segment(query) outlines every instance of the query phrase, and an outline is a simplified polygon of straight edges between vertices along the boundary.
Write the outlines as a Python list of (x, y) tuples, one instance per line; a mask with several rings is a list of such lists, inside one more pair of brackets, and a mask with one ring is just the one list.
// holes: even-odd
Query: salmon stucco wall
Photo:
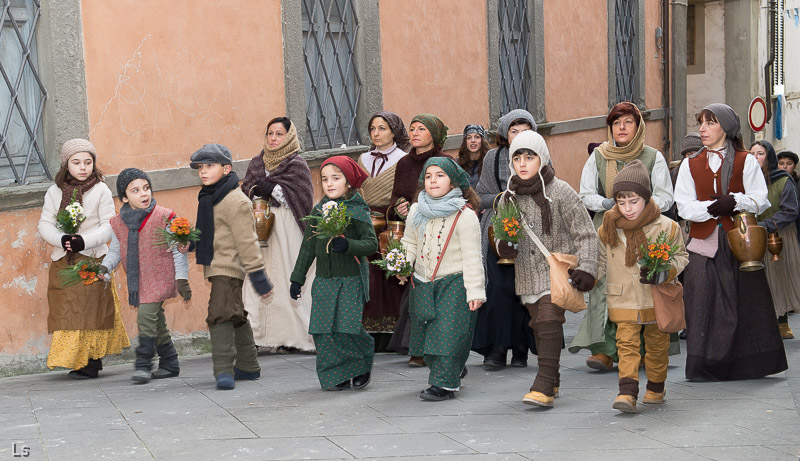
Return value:
[(485, 0), (436, 1), (420, 0), (382, 0), (379, 5), (380, 11), (383, 100), (384, 108), (399, 114), (407, 125), (413, 116), (420, 113), (435, 113), (449, 128), (449, 134), (460, 134), (465, 125), (472, 123), (489, 124), (487, 51), (486, 40), (487, 22)]
[(117, 173), (129, 165), (148, 170), (185, 166), (191, 153), (205, 143), (216, 142), (227, 145), (237, 159), (251, 157), (260, 151), (267, 120), (285, 113), (285, 104), (280, 0), (244, 0), (222, 3), (205, 0), (118, 0), (111, 2), (99, 0), (84, 0), (81, 4), (90, 125), (90, 137), (100, 154), (98, 162), (106, 173)]
[(593, 8), (578, 8), (571, 2), (565, 2), (558, 0), (545, 0), (543, 7), (545, 18), (544, 24), (545, 60), (545, 104), (548, 121), (552, 122), (607, 114), (608, 108), (608, 78), (606, 3), (598, 1), (589, 3)]

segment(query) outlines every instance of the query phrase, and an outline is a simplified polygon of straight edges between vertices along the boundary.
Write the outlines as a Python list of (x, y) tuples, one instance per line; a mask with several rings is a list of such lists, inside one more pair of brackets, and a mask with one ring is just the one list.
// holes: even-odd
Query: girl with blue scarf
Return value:
[(481, 260), (479, 220), (474, 210), (479, 207), (479, 198), (471, 188), (467, 174), (451, 157), (432, 157), (426, 161), (419, 179), (420, 193), (409, 211), (406, 230), (401, 242), (414, 269), (410, 298), (411, 340), (409, 353), (413, 356), (423, 356), (430, 369), (429, 388), (422, 391), (420, 397), (425, 400), (438, 401), (454, 398), (454, 392), (459, 390), (461, 378), (466, 375), (465, 363), (469, 355), (478, 309), (486, 299), (484, 287), (484, 272)]

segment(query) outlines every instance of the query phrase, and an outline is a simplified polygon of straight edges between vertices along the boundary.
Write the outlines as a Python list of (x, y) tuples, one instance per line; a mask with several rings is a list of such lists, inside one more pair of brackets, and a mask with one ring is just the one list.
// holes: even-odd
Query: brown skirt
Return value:
[[(52, 262), (49, 270), (48, 293), (49, 314), (48, 319), (48, 332), (52, 334), (56, 330), (105, 330), (114, 328), (114, 302), (111, 283), (96, 282), (90, 285), (79, 284), (68, 287), (63, 287), (58, 272), (68, 267), (65, 257)], [(89, 260), (100, 263), (101, 258), (93, 258), (86, 256), (78, 256), (77, 260)]]

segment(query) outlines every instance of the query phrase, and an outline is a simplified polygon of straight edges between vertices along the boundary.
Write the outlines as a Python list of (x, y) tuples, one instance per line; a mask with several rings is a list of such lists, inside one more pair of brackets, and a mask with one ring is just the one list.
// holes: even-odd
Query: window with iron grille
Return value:
[(530, 37), (530, 30), (527, 17), (528, 1), (522, 0), (498, 0), (499, 40), (500, 75), (502, 114), (518, 108), (527, 109), (531, 84), (531, 77), (528, 65), (528, 49)]
[(41, 2), (37, 0), (2, 0), (0, 36), (0, 74), (2, 78), (0, 85), (0, 186), (29, 184), (53, 178), (46, 164), (42, 130), (42, 117), (47, 93), (38, 74), (38, 59), (36, 51), (36, 28), (41, 15)]
[(616, 84), (616, 102), (628, 101), (635, 102), (638, 90), (636, 83), (637, 71), (635, 64), (637, 52), (636, 39), (637, 34), (636, 25), (638, 14), (636, 0), (614, 0), (615, 34), (615, 62)]
[(356, 116), (362, 89), (362, 81), (356, 69), (355, 56), (356, 41), (358, 37), (359, 25), (354, 0), (302, 0), (302, 19), (307, 127), (305, 139), (305, 149), (315, 150), (356, 144), (360, 138)]

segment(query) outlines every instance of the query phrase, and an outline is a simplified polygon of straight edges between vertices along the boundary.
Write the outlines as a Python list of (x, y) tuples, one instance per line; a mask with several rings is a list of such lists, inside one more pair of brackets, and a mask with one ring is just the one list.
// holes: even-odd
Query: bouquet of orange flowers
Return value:
[(497, 207), (492, 218), (493, 231), (496, 239), (501, 240), (515, 244), (519, 243), (519, 235), (521, 230), (520, 217), (520, 212), (515, 203), (511, 201), (507, 201)]
[(167, 219), (168, 228), (159, 228), (158, 230), (162, 237), (158, 244), (167, 246), (170, 250), (178, 246), (183, 246), (195, 241), (199, 240), (201, 231), (191, 226), (190, 222), (186, 218), (180, 217), (176, 217), (171, 222)]
[(674, 238), (668, 239), (666, 231), (661, 231), (653, 242), (649, 237), (647, 247), (641, 244), (640, 249), (641, 258), (638, 264), (647, 271), (647, 279), (652, 281), (656, 274), (667, 271), (672, 267), (673, 260), (672, 258), (676, 251), (680, 249), (681, 245), (676, 245)]
[(58, 272), (63, 287), (67, 287), (79, 284), (90, 285), (99, 281), (107, 281), (103, 274), (101, 274), (100, 268), (101, 264), (98, 262), (93, 262), (89, 260), (83, 260)]

